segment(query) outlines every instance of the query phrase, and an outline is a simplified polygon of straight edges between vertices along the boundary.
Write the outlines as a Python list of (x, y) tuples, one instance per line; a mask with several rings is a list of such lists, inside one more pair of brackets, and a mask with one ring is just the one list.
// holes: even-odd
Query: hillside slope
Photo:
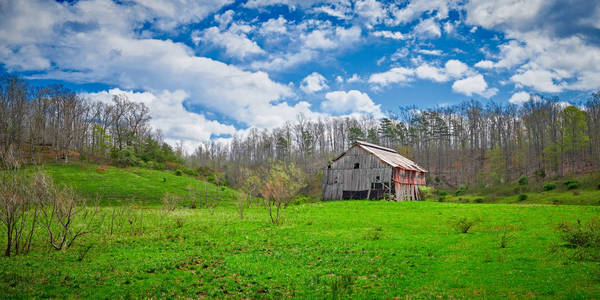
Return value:
[(139, 204), (159, 204), (163, 196), (168, 193), (180, 196), (189, 195), (189, 189), (198, 190), (203, 196), (205, 192), (209, 195), (217, 195), (225, 200), (230, 200), (235, 192), (231, 189), (224, 187), (219, 188), (215, 185), (186, 175), (178, 176), (172, 171), (164, 171), (141, 168), (119, 168), (111, 166), (77, 163), (66, 164), (58, 163), (56, 164), (46, 164), (42, 168), (57, 184), (71, 186), (78, 194), (91, 199), (98, 196), (102, 204), (108, 205), (134, 201)]

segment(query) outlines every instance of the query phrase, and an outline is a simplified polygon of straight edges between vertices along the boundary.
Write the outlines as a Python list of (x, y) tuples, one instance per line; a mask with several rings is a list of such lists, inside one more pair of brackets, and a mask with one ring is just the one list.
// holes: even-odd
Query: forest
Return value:
[(131, 102), (123, 95), (113, 97), (112, 103), (92, 102), (61, 86), (33, 87), (20, 77), (6, 76), (0, 87), (0, 143), (3, 148), (13, 146), (32, 162), (41, 158), (68, 161), (74, 158), (99, 162), (108, 161), (121, 166), (146, 166), (152, 168), (165, 169), (165, 163), (171, 162), (190, 172), (196, 172), (200, 168), (208, 168), (220, 172), (229, 183), (240, 187), (248, 176), (277, 162), (293, 165), (304, 173), (308, 185), (314, 195), (318, 195), (320, 170), (333, 158), (358, 140), (362, 140), (398, 150), (403, 155), (418, 162), (428, 170), (428, 181), (452, 188), (465, 184), (501, 184), (515, 180), (522, 176), (545, 178), (563, 177), (572, 174), (585, 174), (600, 170), (600, 92), (592, 93), (586, 101), (569, 104), (558, 99), (535, 96), (521, 106), (512, 104), (484, 103), (472, 100), (456, 105), (423, 109), (415, 106), (399, 107), (380, 120), (368, 116), (356, 117), (333, 117), (326, 119), (311, 120), (302, 115), (280, 127), (272, 129), (252, 128), (231, 137), (230, 142), (205, 141), (191, 153), (185, 153), (182, 147), (165, 143), (159, 128), (150, 127), (150, 111), (144, 104)]

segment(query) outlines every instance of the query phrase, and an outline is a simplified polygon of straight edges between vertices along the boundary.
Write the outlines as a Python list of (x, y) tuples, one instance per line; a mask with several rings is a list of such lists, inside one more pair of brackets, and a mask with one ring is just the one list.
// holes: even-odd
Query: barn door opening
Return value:
[(367, 199), (368, 195), (368, 190), (363, 190), (365, 191), (343, 191), (342, 199), (345, 200), (356, 200)]

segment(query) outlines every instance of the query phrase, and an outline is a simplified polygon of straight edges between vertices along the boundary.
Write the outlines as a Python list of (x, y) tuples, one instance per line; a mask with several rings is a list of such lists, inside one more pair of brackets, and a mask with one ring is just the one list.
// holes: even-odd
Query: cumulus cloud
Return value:
[(380, 109), (380, 105), (376, 105), (366, 93), (363, 93), (357, 90), (352, 90), (348, 91), (338, 91), (330, 92), (325, 95), (326, 100), (321, 103), (321, 107), (324, 111), (339, 115), (340, 114), (365, 113), (370, 114), (378, 118), (383, 116)]
[(405, 68), (399, 67), (393, 68), (386, 72), (372, 74), (368, 81), (379, 86), (385, 86), (394, 83), (409, 82), (414, 80), (414, 77), (430, 80), (437, 82), (446, 82), (452, 79), (460, 78), (472, 74), (476, 74), (465, 64), (458, 60), (448, 60), (443, 67), (439, 67), (424, 63), (415, 68)]
[(511, 103), (520, 105), (530, 100), (531, 97), (529, 93), (522, 91), (520, 92), (515, 93), (510, 97), (509, 102)]
[(431, 18), (420, 21), (414, 28), (414, 35), (418, 38), (423, 38), (427, 39), (432, 38), (437, 38), (441, 37), (441, 30), (440, 26), (438, 22), (432, 18)]
[(440, 0), (417, 0), (411, 1), (401, 9), (396, 6), (392, 7), (391, 12), (394, 19), (390, 22), (394, 25), (409, 23), (421, 17), (422, 13), (428, 13), (438, 19), (444, 19), (448, 17), (449, 9), (455, 7), (454, 1)]
[(201, 42), (206, 42), (224, 48), (227, 56), (243, 59), (250, 55), (259, 54), (263, 54), (264, 50), (254, 41), (250, 40), (246, 35), (245, 30), (232, 30), (222, 31), (216, 27), (211, 27), (201, 31), (196, 31), (192, 33), (192, 40), (197, 44)]
[(598, 21), (600, 17), (600, 1), (577, 0), (569, 2), (553, 0), (512, 1), (506, 0), (496, 1), (474, 0), (465, 5), (467, 24), (504, 32), (508, 41), (500, 44), (498, 54), (475, 65), (482, 68), (499, 68), (511, 71), (516, 68), (519, 72), (510, 79), (518, 85), (527, 86), (541, 92), (561, 92), (566, 89), (579, 90), (590, 90), (598, 87), (600, 70), (600, 27)]
[[(122, 6), (114, 2), (83, 1), (72, 4), (30, 0), (11, 2), (3, 12), (0, 21), (7, 26), (0, 26), (0, 61), (12, 70), (22, 70), (35, 68), (39, 71), (30, 73), (29, 78), (38, 79), (57, 79), (79, 83), (100, 82), (129, 90), (139, 90), (151, 92), (158, 98), (178, 106), (185, 94), (189, 105), (205, 108), (247, 126), (261, 128), (278, 126), (300, 113), (312, 116), (316, 115), (306, 101), (290, 102), (294, 94), (291, 88), (275, 81), (265, 72), (253, 72), (209, 58), (196, 56), (193, 49), (182, 43), (135, 35), (136, 23), (144, 21), (147, 16), (134, 13), (138, 8), (134, 5)], [(190, 117), (188, 119), (212, 125), (199, 125), (206, 134), (229, 132), (230, 128)], [(20, 60), (16, 53), (35, 46), (39, 54), (31, 56), (32, 51), (28, 52), (32, 61)], [(185, 138), (191, 140), (196, 138), (197, 132), (187, 129)], [(177, 123), (176, 112), (163, 117), (173, 116), (173, 124)], [(73, 22), (93, 25), (85, 26), (73, 26)], [(166, 136), (166, 138), (180, 139), (179, 135)], [(172, 95), (165, 97), (163, 91), (171, 91)], [(236, 32), (240, 33), (247, 29), (240, 26)], [(65, 35), (64, 30), (78, 31)], [(169, 126), (164, 119), (165, 126)]]
[(385, 86), (396, 83), (400, 83), (413, 81), (413, 76), (415, 73), (414, 69), (399, 67), (395, 67), (385, 72), (372, 74), (369, 78), (368, 82), (380, 86)]
[(455, 81), (452, 86), (453, 91), (464, 94), (470, 96), (474, 94), (478, 94), (486, 98), (490, 98), (496, 94), (498, 90), (497, 88), (492, 88), (488, 89), (487, 83), (482, 75), (478, 74), (467, 78)]
[(325, 78), (320, 74), (316, 72), (313, 72), (302, 80), (300, 88), (303, 91), (308, 94), (314, 93), (328, 88), (327, 82)]

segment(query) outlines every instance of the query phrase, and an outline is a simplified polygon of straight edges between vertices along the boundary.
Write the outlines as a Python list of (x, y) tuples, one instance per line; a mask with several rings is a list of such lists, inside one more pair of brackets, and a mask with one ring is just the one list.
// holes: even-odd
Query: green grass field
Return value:
[[(272, 225), (264, 207), (256, 206), (245, 210), (243, 220), (230, 199), (215, 209), (179, 209), (167, 213), (158, 204), (163, 193), (186, 194), (186, 185), (203, 183), (187, 176), (176, 176), (171, 172), (140, 169), (109, 169), (99, 172), (96, 165), (49, 165), (44, 168), (60, 184), (72, 184), (77, 192), (87, 196), (99, 194), (105, 205), (102, 209), (106, 216), (117, 214), (114, 224), (105, 221), (101, 229), (82, 238), (71, 248), (61, 251), (49, 250), (42, 229), (36, 233), (33, 251), (26, 255), (0, 259), (0, 298), (243, 298), (307, 298), (311, 299), (378, 298), (535, 298), (600, 299), (600, 265), (599, 261), (575, 259), (576, 250), (564, 247), (555, 227), (562, 222), (586, 221), (600, 215), (600, 207), (572, 205), (492, 204), (421, 202), (350, 201), (323, 202), (288, 206), (283, 212), (284, 222), (278, 226)], [(463, 217), (479, 220), (467, 234), (461, 233), (454, 226)], [(150, 205), (124, 205), (117, 200), (128, 198)], [(499, 246), (505, 233), (508, 239), (505, 249)]]
[[(143, 209), (143, 230), (129, 230), (125, 225), (123, 233), (111, 236), (103, 232), (87, 236), (72, 248), (65, 251), (52, 251), (39, 244), (34, 252), (20, 257), (0, 259), (0, 292), (5, 298), (18, 297), (100, 298), (155, 297), (276, 298), (283, 297), (314, 298), (335, 297), (374, 298), (412, 297), (423, 298), (448, 297), (498, 298), (545, 297), (571, 299), (600, 297), (600, 268), (599, 263), (569, 259), (569, 249), (554, 250), (552, 245), (560, 242), (554, 228), (561, 221), (585, 220), (600, 215), (600, 208), (588, 206), (545, 206), (490, 204), (461, 204), (418, 202), (341, 201), (291, 206), (285, 210), (285, 223), (280, 226), (270, 225), (263, 207), (246, 210), (246, 218), (242, 221), (234, 208), (219, 208), (212, 214), (207, 209), (179, 210), (169, 214), (153, 209)], [(481, 218), (468, 234), (458, 233), (452, 225), (458, 217)], [(499, 247), (500, 235), (505, 226), (510, 227), (512, 238), (505, 249)], [(92, 247), (80, 262), (81, 253), (88, 246)], [(177, 218), (184, 224), (177, 227)]]

